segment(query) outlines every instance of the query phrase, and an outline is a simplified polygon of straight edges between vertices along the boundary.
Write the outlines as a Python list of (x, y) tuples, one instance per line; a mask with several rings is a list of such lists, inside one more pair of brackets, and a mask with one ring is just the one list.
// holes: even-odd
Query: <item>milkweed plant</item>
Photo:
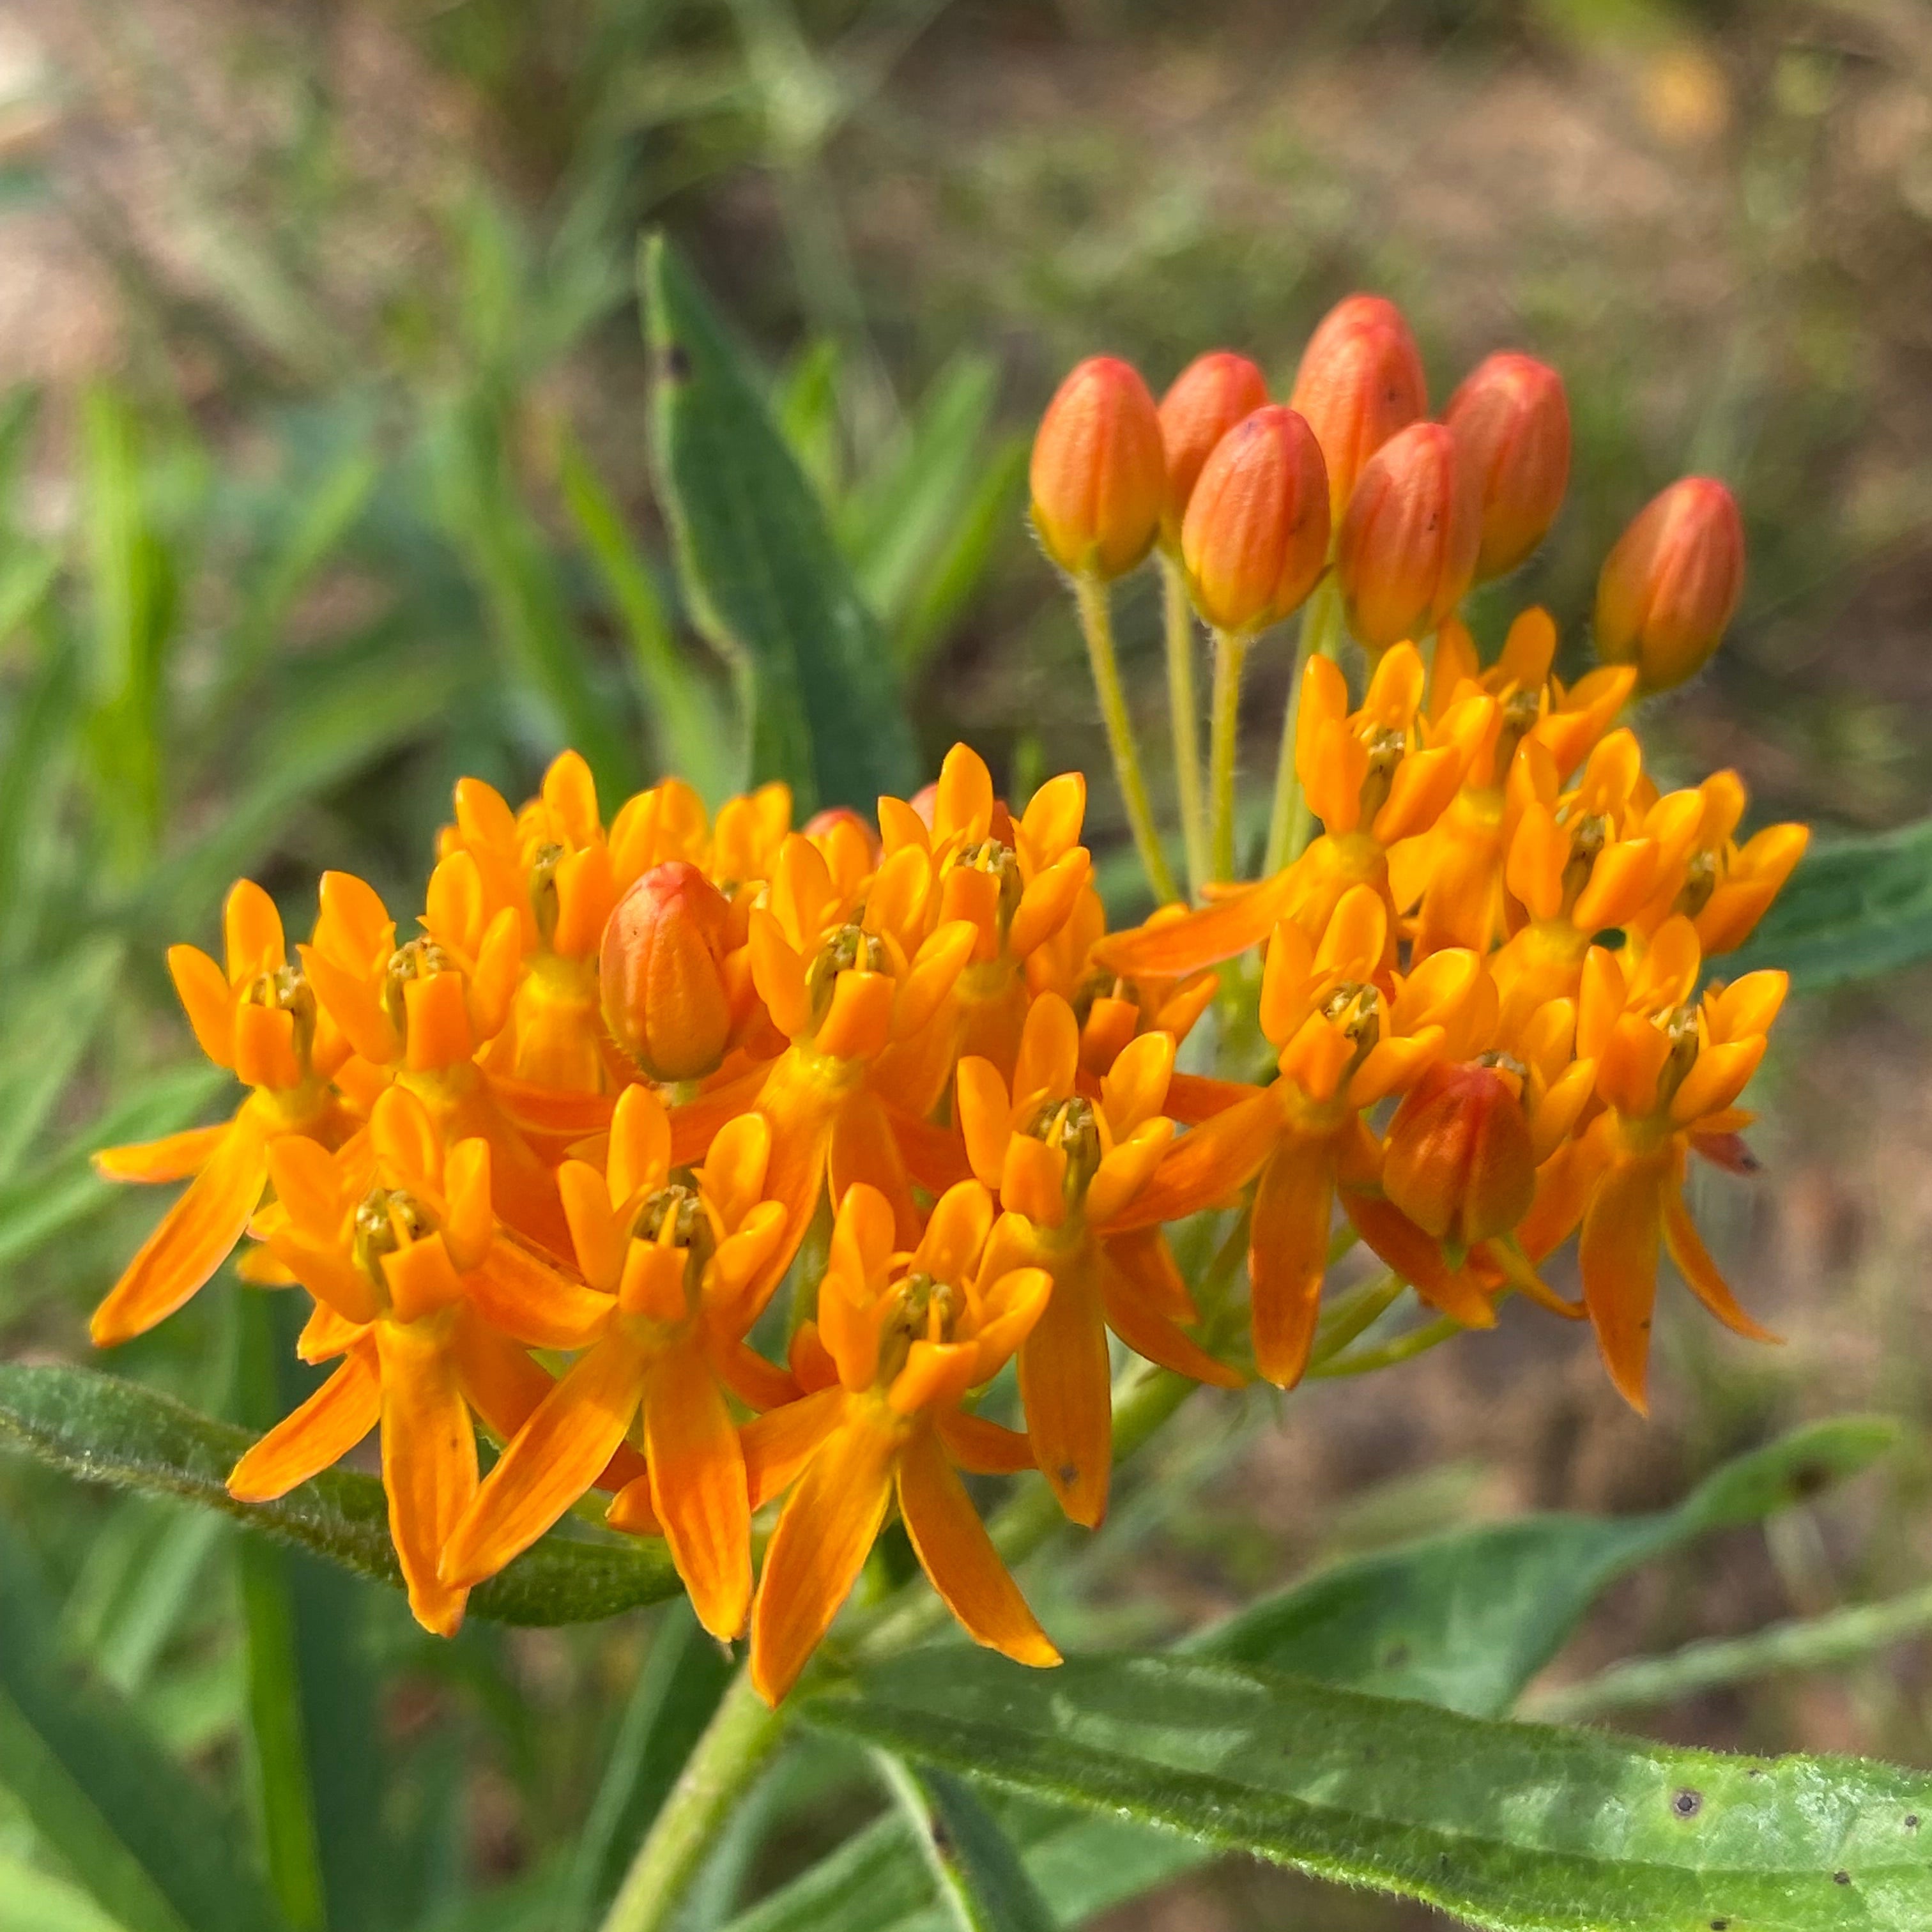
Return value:
[[(1739, 509), (1722, 482), (1688, 476), (1640, 508), (1602, 563), (1592, 620), (1567, 645), (1548, 610), (1522, 608), (1488, 658), (1460, 614), (1473, 589), (1516, 571), (1559, 514), (1572, 452), (1562, 379), (1526, 354), (1492, 355), (1433, 416), (1415, 342), (1390, 302), (1353, 296), (1313, 332), (1283, 401), (1242, 356), (1203, 354), (1156, 400), (1131, 365), (1096, 356), (1067, 374), (1037, 427), (1030, 525), (1072, 598), (1150, 911), (1124, 918), (1102, 896), (1078, 770), (1013, 791), (963, 742), (921, 790), (840, 802), (772, 776), (712, 808), (676, 776), (619, 800), (566, 748), (526, 801), (463, 778), (416, 899), (392, 904), (352, 873), (325, 872), (295, 933), (260, 884), (235, 884), (213, 949), (176, 944), (166, 962), (195, 1041), (240, 1093), (226, 1120), (98, 1156), (106, 1179), (181, 1189), (93, 1314), (92, 1340), (110, 1352), (206, 1293), (292, 1297), (314, 1390), (221, 1469), (226, 1507), (291, 1535), (290, 1508), (343, 1460), (380, 1472), (391, 1569), (427, 1631), (508, 1613), (532, 1564), (632, 1561), (652, 1580), (613, 1609), (677, 1591), (734, 1669), (607, 1904), (608, 1932), (668, 1927), (772, 1754), (814, 1730), (870, 1748), (889, 1810), (747, 1923), (828, 1927), (1063, 1925), (1224, 1846), (1429, 1900), (1482, 1925), (1784, 1928), (1932, 1924), (1932, 1870), (1915, 1829), (1932, 1784), (1874, 1764), (1718, 1758), (1502, 1719), (1601, 1581), (1584, 1554), (1527, 1579), (1448, 1540), (1358, 1582), (1347, 1609), (1253, 1610), (1175, 1650), (1082, 1654), (1030, 1604), (1015, 1568), (1103, 1525), (1116, 1472), (1193, 1394), (1384, 1372), (1466, 1331), (1566, 1322), (1625, 1403), (1645, 1412), (1655, 1306), (1681, 1285), (1744, 1345), (1777, 1341), (1715, 1259), (1686, 1195), (1694, 1169), (1753, 1175), (1748, 1090), (1788, 991), (1775, 967), (1732, 968), (1806, 853), (1804, 826), (1760, 826), (1735, 772), (1666, 786), (1646, 762), (1644, 701), (1698, 674), (1737, 610), (1745, 568)], [(1112, 586), (1151, 562), (1163, 590), (1166, 715), (1135, 715), (1116, 659)], [(1299, 619), (1275, 758), (1243, 730), (1244, 670)], [(1831, 1442), (1744, 1471), (1699, 1522), (1762, 1516)], [(1472, 1693), (1459, 1638), (1510, 1679)]]

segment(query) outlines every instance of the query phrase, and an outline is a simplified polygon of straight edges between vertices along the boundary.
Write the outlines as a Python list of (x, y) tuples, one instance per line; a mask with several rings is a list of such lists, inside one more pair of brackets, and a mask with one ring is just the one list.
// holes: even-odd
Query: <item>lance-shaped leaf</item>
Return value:
[(1858, 1760), (1740, 1758), (1628, 1742), (1594, 1732), (1497, 1722), (1319, 1684), (1258, 1666), (1168, 1656), (1076, 1658), (1046, 1676), (992, 1655), (926, 1652), (879, 1666), (851, 1688), (808, 1696), (801, 1713), (820, 1726), (1030, 1796), (1132, 1818), (1335, 1880), (1427, 1901), (1498, 1932), (1685, 1932), (1720, 1921), (1741, 1932), (1916, 1932), (1932, 1920), (1931, 1777)]
[[(226, 1476), (254, 1438), (248, 1432), (200, 1415), (169, 1397), (116, 1378), (70, 1367), (0, 1364), (0, 1447), (13, 1446), (82, 1478), (181, 1498), (221, 1510), (248, 1527), (301, 1547), (364, 1576), (400, 1588), (401, 1579), (388, 1534), (386, 1501), (379, 1481), (352, 1471), (329, 1470), (274, 1503), (242, 1504), (227, 1494)], [(601, 1541), (554, 1532), (471, 1594), (473, 1615), (512, 1624), (546, 1626), (593, 1620), (676, 1595), (680, 1587), (664, 1546), (656, 1541)]]
[(688, 605), (705, 637), (734, 667), (752, 717), (753, 777), (790, 782), (801, 811), (843, 803), (870, 811), (880, 792), (904, 794), (914, 778), (914, 747), (890, 647), (832, 536), (822, 504), (773, 421), (760, 389), (689, 272), (660, 236), (646, 242), (640, 265), (641, 296), (654, 369), (653, 451), (660, 496), (670, 526)]

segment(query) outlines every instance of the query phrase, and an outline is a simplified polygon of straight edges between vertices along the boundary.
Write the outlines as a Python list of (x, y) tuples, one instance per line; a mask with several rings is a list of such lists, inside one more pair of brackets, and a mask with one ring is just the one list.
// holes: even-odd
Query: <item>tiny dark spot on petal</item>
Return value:
[(1060, 1465), (1058, 1472), (1059, 1478), (1062, 1484), (1070, 1485), (1076, 1480), (1079, 1474), (1078, 1466), (1072, 1462), (1066, 1462)]
[(1672, 1801), (1672, 1808), (1677, 1816), (1685, 1820), (1694, 1817), (1700, 1811), (1703, 1801), (1700, 1792), (1694, 1789), (1683, 1788), (1676, 1792)]
[(1841, 1886), (1849, 1886), (1852, 1882), (1850, 1875), (1848, 1871), (1840, 1870), (1833, 1874), (1834, 1882)]

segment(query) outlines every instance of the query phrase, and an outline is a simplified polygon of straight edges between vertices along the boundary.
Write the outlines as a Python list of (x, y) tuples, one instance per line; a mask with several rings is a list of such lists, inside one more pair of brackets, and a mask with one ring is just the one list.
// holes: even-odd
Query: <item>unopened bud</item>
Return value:
[(1190, 593), (1203, 620), (1222, 630), (1247, 634), (1286, 617), (1305, 600), (1325, 567), (1330, 532), (1328, 481), (1320, 447), (1305, 419), (1289, 407), (1273, 404), (1250, 413), (1218, 443), (1202, 469), (1182, 526), (1181, 550)]
[(1384, 298), (1358, 293), (1336, 304), (1318, 326), (1304, 350), (1290, 400), (1312, 428), (1324, 456), (1330, 484), (1331, 524), (1339, 525), (1364, 465), (1391, 436), (1426, 413), (1426, 383), (1413, 336), (1399, 309)]
[(1456, 1253), (1513, 1229), (1528, 1212), (1534, 1196), (1537, 1177), (1532, 1140), (1516, 1087), (1499, 1068), (1483, 1064), (1438, 1064), (1426, 1072), (1400, 1105), (1388, 1130), (1383, 1177), (1384, 1190), (1394, 1204), (1432, 1237)]
[(1153, 399), (1137, 371), (1118, 358), (1095, 356), (1080, 363), (1062, 383), (1042, 419), (1033, 449), (1030, 469), (1031, 520), (1048, 557), (1069, 574), (1116, 578), (1133, 568), (1144, 558), (1157, 532), (1166, 495), (1166, 470), (1160, 421)]
[(1166, 506), (1162, 524), (1163, 542), (1171, 546), (1178, 543), (1181, 525), (1203, 466), (1221, 440), (1239, 422), (1268, 403), (1266, 380), (1252, 361), (1232, 352), (1216, 350), (1198, 357), (1178, 377), (1160, 401), (1159, 418), (1162, 435), (1167, 478)]
[(1350, 630), (1372, 652), (1427, 635), (1452, 613), (1472, 583), (1481, 538), (1480, 503), (1458, 462), (1455, 437), (1442, 424), (1416, 423), (1399, 432), (1366, 464), (1356, 485), (1337, 540), (1336, 571)]
[(730, 908), (724, 897), (694, 865), (673, 860), (643, 873), (614, 908), (604, 930), (600, 965), (600, 992), (604, 1019), (613, 1037), (650, 1079), (667, 1082), (698, 1078), (715, 1070), (722, 1057), (730, 1027), (730, 1006), (722, 965), (729, 944)]
[(1460, 459), (1478, 496), (1483, 522), (1475, 580), (1486, 581), (1514, 570), (1534, 551), (1555, 520), (1567, 488), (1572, 444), (1567, 397), (1560, 375), (1548, 365), (1521, 353), (1502, 352), (1490, 356), (1466, 378), (1451, 398), (1442, 418), (1456, 436)]
[(1598, 580), (1594, 641), (1604, 662), (1636, 664), (1640, 691), (1664, 690), (1685, 682), (1708, 660), (1736, 608), (1744, 575), (1744, 532), (1736, 501), (1724, 484), (1711, 478), (1690, 477), (1670, 484), (1638, 514), (1606, 556)]

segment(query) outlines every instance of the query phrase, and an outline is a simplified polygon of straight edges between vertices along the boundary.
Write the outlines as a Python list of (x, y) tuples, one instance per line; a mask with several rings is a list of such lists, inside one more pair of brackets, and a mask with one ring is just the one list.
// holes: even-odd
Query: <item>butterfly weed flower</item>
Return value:
[(349, 1047), (318, 1006), (314, 988), (300, 966), (289, 960), (281, 920), (267, 893), (246, 879), (230, 890), (224, 912), (224, 964), (189, 945), (171, 947), (167, 964), (199, 1046), (214, 1064), (231, 1071), (251, 1092), (230, 1121), (142, 1144), (109, 1148), (94, 1156), (95, 1169), (108, 1180), (157, 1183), (187, 1179), (190, 1184), (143, 1244), (92, 1317), (91, 1334), (97, 1346), (112, 1346), (144, 1332), (179, 1308), (206, 1283), (235, 1249), (261, 1200), (268, 1176), (268, 1151), (275, 1140), (290, 1133), (335, 1145), (352, 1125), (330, 1083)]
[(811, 1391), (800, 1405), (766, 1418), (755, 1449), (757, 1493), (790, 1490), (766, 1552), (752, 1618), (751, 1680), (768, 1703), (778, 1702), (796, 1678), (851, 1588), (894, 1501), (920, 1563), (938, 1593), (974, 1640), (1030, 1665), (1060, 1660), (1003, 1564), (960, 1480), (958, 1468), (1028, 1467), (1032, 1458), (1022, 1439), (962, 1408), (963, 1398), (992, 1378), (1040, 1319), (1052, 1288), (1045, 1270), (1028, 1266), (994, 1271), (995, 1208), (987, 1190), (968, 1180), (938, 1199), (918, 1245), (909, 1255), (897, 1250), (894, 1210), (883, 1195), (861, 1183), (847, 1191), (838, 1210), (814, 1325), (796, 1352)]

